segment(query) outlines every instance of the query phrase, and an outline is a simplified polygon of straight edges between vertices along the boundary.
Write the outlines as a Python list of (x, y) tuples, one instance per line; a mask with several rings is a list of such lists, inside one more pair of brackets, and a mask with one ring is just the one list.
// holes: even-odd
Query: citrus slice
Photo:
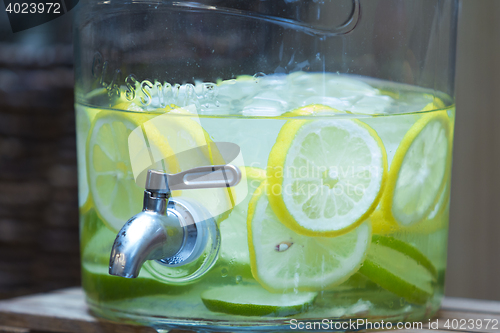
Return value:
[(211, 311), (237, 315), (252, 316), (274, 316), (281, 317), (295, 314), (306, 311), (312, 304), (318, 293), (311, 292), (286, 294), (273, 294), (258, 286), (242, 286), (231, 286), (215, 287), (207, 290), (201, 294), (202, 301), (207, 308)]
[[(84, 212), (80, 212), (80, 228), (79, 232), (80, 238), (80, 252), (83, 254), (90, 240), (94, 238), (96, 233), (98, 233), (101, 229), (105, 229), (109, 232), (111, 232), (104, 224), (93, 207), (91, 205), (91, 208)], [(93, 257), (91, 261), (97, 262), (97, 258)], [(108, 262), (109, 262), (109, 257), (107, 258)], [(83, 255), (82, 258), (83, 261)]]
[(109, 264), (110, 256), (113, 244), (116, 237), (116, 233), (104, 227), (98, 228), (102, 225), (100, 221), (91, 210), (87, 215), (89, 215), (85, 221), (84, 229), (92, 229), (82, 233), (82, 283), (86, 293), (91, 299), (98, 301), (111, 301), (144, 296), (147, 295), (157, 295), (180, 294), (186, 292), (191, 286), (185, 285), (181, 286), (177, 285), (173, 286), (157, 280), (146, 270), (142, 268), (137, 279), (127, 279), (115, 276), (109, 275)]
[(395, 154), (390, 168), (387, 186), (381, 202), (381, 208), (385, 219), (390, 222), (395, 222), (400, 225), (407, 226), (414, 224), (424, 219), (430, 212), (437, 202), (446, 182), (449, 178), (451, 155), (450, 120), (445, 112), (423, 115), (410, 129), (402, 140)]
[(184, 295), (188, 290), (192, 289), (193, 285), (174, 285), (161, 282), (153, 276), (147, 270), (142, 269), (138, 277), (134, 279), (127, 279), (111, 275), (108, 272), (109, 268), (108, 265), (102, 265), (89, 262), (82, 262), (82, 285), (88, 297), (94, 300), (101, 302), (129, 299), (151, 295), (161, 296), (174, 295)]
[(311, 236), (337, 236), (346, 233), (360, 225), (371, 213), (377, 205), (385, 182), (387, 166), (386, 152), (383, 143), (373, 129), (360, 121), (348, 119), (322, 119), (321, 121), (299, 120), (290, 120), (282, 128), (269, 156), (268, 167), (268, 193), (271, 208), (282, 223), (298, 233)]
[(442, 100), (437, 97), (433, 97), (433, 102), (427, 104), (421, 111), (427, 111), (440, 110), (445, 108), (446, 106)]
[(108, 267), (109, 265), (110, 257), (114, 241), (116, 237), (116, 233), (112, 231), (107, 228), (101, 228), (97, 230), (85, 244), (82, 244), (82, 262), (91, 263)]
[(78, 105), (76, 107), (76, 128), (77, 150), (77, 158), (79, 174), (78, 175), (78, 198), (80, 210), (83, 213), (87, 212), (91, 206), (91, 199), (89, 195), (89, 190), (86, 167), (86, 151), (85, 147), (87, 142), (87, 139), (93, 118), (94, 118), (97, 111)]
[(447, 106), (446, 105), (442, 99), (434, 95), (430, 94), (424, 94), (424, 96), (429, 98), (433, 100), (433, 102), (429, 104), (426, 108), (428, 110), (424, 110), (422, 111), (434, 110), (438, 110), (443, 109)]
[(266, 174), (265, 170), (255, 167), (245, 167), (242, 171), (242, 182), (247, 182), (248, 193), (245, 199), (234, 207), (227, 219), (220, 224), (221, 245), (219, 258), (221, 264), (226, 266), (229, 275), (241, 275), (244, 277), (251, 277), (249, 252), (248, 245), (248, 236), (246, 223), (249, 203), (252, 196), (255, 191), (266, 178)]
[(449, 208), (450, 196), (450, 180), (448, 180), (446, 185), (441, 193), (437, 202), (427, 216), (421, 221), (408, 226), (398, 225), (394, 220), (386, 219), (385, 216), (380, 209), (377, 209), (369, 218), (372, 224), (372, 230), (373, 234), (388, 234), (402, 230), (406, 233), (410, 234), (414, 233), (425, 234), (430, 234), (446, 227), (448, 222), (448, 217), (447, 213)]
[(288, 228), (279, 221), (271, 208), (265, 191), (266, 183), (264, 182), (255, 192), (250, 202), (247, 225), (248, 229), (248, 239), (252, 273), (255, 279), (266, 289), (273, 292), (284, 292), (293, 290), (306, 291), (314, 291), (321, 290), (335, 286), (345, 281), (358, 270), (365, 257), (370, 242), (371, 230), (369, 222), (364, 223), (350, 232), (338, 237), (312, 237), (301, 235)]
[(433, 220), (437, 217), (441, 215), (447, 209), (449, 205), (450, 195), (450, 184), (449, 180), (441, 193), (439, 197), (439, 199), (433, 209), (430, 211), (428, 217), (427, 215), (427, 220)]
[(372, 213), (373, 214), (369, 217), (372, 227), (372, 234), (389, 234), (397, 231), (401, 229), (402, 227), (392, 220), (387, 220), (379, 207)]
[[(136, 173), (146, 168), (160, 169), (168, 173), (175, 173), (199, 166), (211, 165), (215, 163), (217, 153), (215, 145), (211, 146), (209, 136), (198, 123), (190, 118), (188, 112), (168, 108), (173, 114), (148, 115), (110, 111), (101, 111), (93, 122), (87, 144), (87, 166), (91, 194), (95, 201), (96, 209), (109, 228), (114, 231), (118, 231), (130, 217), (141, 211), (144, 187), (142, 178)], [(173, 191), (174, 198), (180, 196), (195, 199), (207, 208), (219, 222), (228, 216), (234, 200), (234, 194), (227, 188)], [(130, 103), (121, 103), (117, 108), (130, 110)]]
[[(253, 191), (257, 189), (261, 182), (265, 180), (266, 178), (266, 171), (263, 169), (256, 167), (251, 167), (248, 166), (244, 167), (245, 172), (244, 172), (246, 180), (254, 184), (252, 187)], [(255, 184), (259, 184), (256, 187)]]
[(388, 290), (412, 303), (423, 304), (432, 296), (433, 292), (434, 284), (437, 278), (437, 271), (433, 264), (417, 249), (411, 245), (391, 237), (377, 235), (373, 235), (372, 242), (365, 261), (359, 271), (361, 273), (385, 289)]
[(130, 134), (147, 119), (141, 115), (112, 111), (101, 111), (93, 121), (87, 143), (87, 170), (90, 193), (92, 197), (97, 211), (104, 223), (113, 231), (119, 231), (127, 220), (142, 210), (144, 187), (136, 184), (132, 169), (128, 143)]
[(281, 116), (284, 117), (305, 116), (310, 115), (314, 115), (319, 113), (323, 114), (326, 113), (346, 113), (344, 112), (325, 105), (319, 104), (312, 104), (310, 105), (304, 106), (282, 114)]
[[(166, 172), (179, 172), (202, 166), (226, 164), (231, 161), (225, 161), (222, 154), (218, 150), (217, 145), (213, 144), (209, 135), (200, 124), (196, 115), (182, 108), (175, 108), (170, 110), (165, 114), (158, 116), (143, 124), (144, 132), (147, 134), (154, 161), (166, 159)], [(235, 191), (229, 188), (208, 188), (184, 191), (174, 191), (171, 196), (194, 199), (208, 209), (211, 214), (219, 223), (229, 215), (236, 202)]]
[(437, 202), (434, 207), (423, 221), (413, 224), (410, 226), (401, 228), (408, 234), (425, 234), (427, 235), (435, 232), (439, 230), (442, 230), (448, 226), (449, 214), (450, 192), (450, 184), (448, 180), (447, 184), (441, 193)]

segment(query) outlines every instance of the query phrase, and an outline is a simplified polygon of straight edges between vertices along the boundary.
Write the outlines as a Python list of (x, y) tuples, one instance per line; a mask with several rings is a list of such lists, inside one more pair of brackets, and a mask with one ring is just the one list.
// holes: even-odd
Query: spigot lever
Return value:
[(161, 171), (153, 170), (149, 170), (146, 185), (146, 190), (161, 193), (168, 193), (174, 190), (187, 190), (194, 189), (217, 188), (231, 187), (237, 185), (241, 179), (241, 171), (236, 167), (232, 165), (215, 165), (211, 166), (204, 166), (195, 168), (175, 174), (168, 174)]

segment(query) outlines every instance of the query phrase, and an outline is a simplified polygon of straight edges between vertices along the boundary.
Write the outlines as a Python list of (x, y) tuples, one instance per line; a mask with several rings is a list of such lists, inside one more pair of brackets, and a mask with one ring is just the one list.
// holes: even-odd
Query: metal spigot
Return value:
[[(109, 274), (129, 278), (137, 277), (142, 266), (146, 260), (159, 260), (162, 264), (173, 267), (187, 264), (199, 258), (205, 248), (207, 241), (206, 229), (208, 224), (215, 225), (213, 217), (201, 214), (202, 207), (194, 205), (187, 205), (182, 201), (171, 198), (171, 191), (176, 190), (229, 187), (237, 185), (241, 179), (241, 172), (237, 167), (229, 165), (221, 166), (206, 166), (192, 169), (176, 174), (167, 174), (161, 171), (149, 170), (147, 176), (144, 195), (143, 211), (132, 217), (122, 228), (115, 239), (110, 258)], [(200, 222), (199, 215), (205, 216)]]

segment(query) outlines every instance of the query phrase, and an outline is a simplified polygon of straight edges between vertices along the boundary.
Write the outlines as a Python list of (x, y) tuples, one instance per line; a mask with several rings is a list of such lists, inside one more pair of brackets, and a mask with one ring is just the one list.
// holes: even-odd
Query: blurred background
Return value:
[[(6, 13), (0, 10), (0, 298), (4, 298), (78, 285), (80, 281), (78, 233), (78, 211), (75, 130), (74, 122), (71, 29), (71, 15), (66, 15), (36, 28), (14, 34), (10, 30)], [(500, 38), (500, 0), (462, 0), (459, 24), (456, 78), (457, 114), (454, 155), (446, 295), (451, 296), (500, 300), (500, 287), (497, 281), (500, 274), (500, 248), (498, 238), (500, 233), (500, 159), (500, 95)]]
[(15, 34), (11, 32), (7, 16), (1, 4), (0, 19), (0, 298), (4, 298), (76, 285), (80, 284), (78, 233), (78, 209), (75, 132), (73, 104), (73, 85), (71, 15), (65, 15), (46, 24)]

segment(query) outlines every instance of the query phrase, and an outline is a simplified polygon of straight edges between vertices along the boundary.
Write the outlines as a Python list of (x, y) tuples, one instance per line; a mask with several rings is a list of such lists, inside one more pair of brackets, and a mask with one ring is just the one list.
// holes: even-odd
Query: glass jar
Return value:
[(458, 0), (418, 0), (256, 1), (234, 2), (222, 0), (172, 1), (148, 1), (82, 0), (75, 26), (76, 101), (83, 284), (89, 306), (96, 315), (115, 320), (136, 322), (160, 329), (183, 328), (214, 331), (315, 329), (344, 330), (349, 320), (364, 318), (356, 328), (370, 328), (370, 322), (420, 321), (436, 313), (443, 295), (450, 195), (451, 161), (455, 113), (454, 80)]

